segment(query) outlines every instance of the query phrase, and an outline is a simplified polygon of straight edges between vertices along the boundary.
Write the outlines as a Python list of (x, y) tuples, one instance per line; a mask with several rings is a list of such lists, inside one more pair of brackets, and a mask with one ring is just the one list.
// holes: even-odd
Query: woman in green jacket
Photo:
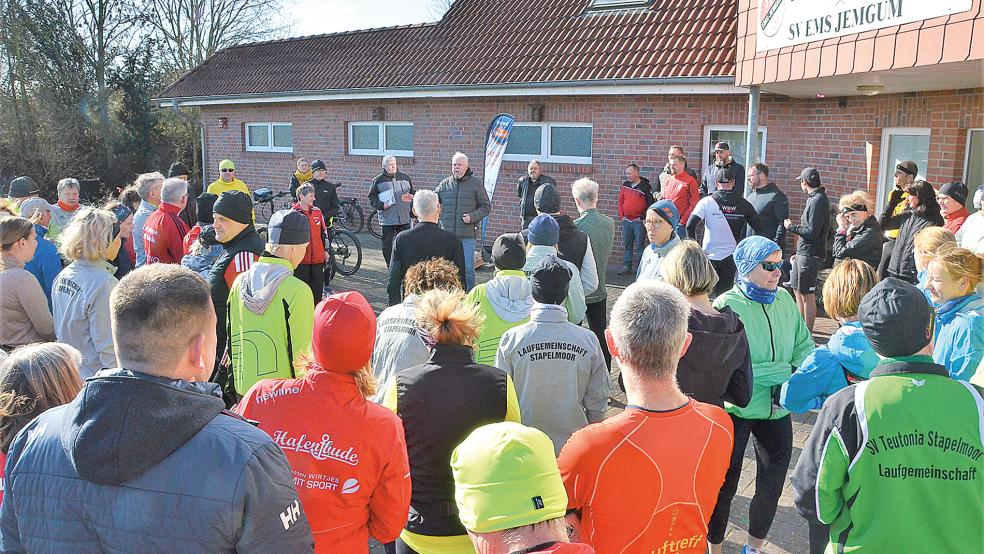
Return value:
[(720, 552), (730, 513), (730, 504), (736, 492), (746, 446), (750, 436), (754, 438), (756, 457), (756, 489), (750, 505), (748, 535), (742, 554), (753, 554), (759, 552), (774, 518), (791, 456), (792, 432), (790, 413), (778, 405), (780, 387), (816, 347), (792, 296), (778, 286), (781, 275), (782, 253), (777, 244), (763, 237), (753, 236), (740, 241), (734, 254), (737, 271), (736, 285), (717, 298), (713, 307), (720, 309), (727, 306), (737, 313), (744, 326), (748, 339), (753, 371), (752, 399), (745, 408), (725, 404), (734, 424), (734, 447), (730, 467), (709, 524), (708, 538), (712, 552)]

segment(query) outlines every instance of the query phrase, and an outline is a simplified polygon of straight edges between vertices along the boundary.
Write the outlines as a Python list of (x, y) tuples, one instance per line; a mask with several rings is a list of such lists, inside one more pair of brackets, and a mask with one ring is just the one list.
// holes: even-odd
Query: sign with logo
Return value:
[(974, 0), (751, 0), (759, 2), (757, 28), (757, 51), (761, 52), (778, 48), (811, 42), (954, 14), (969, 10)]

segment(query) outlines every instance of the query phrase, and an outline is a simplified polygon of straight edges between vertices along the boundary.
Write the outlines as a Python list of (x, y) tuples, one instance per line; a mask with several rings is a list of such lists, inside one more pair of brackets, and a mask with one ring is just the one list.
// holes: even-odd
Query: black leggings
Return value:
[(718, 276), (718, 281), (713, 290), (713, 295), (715, 298), (733, 287), (736, 274), (736, 266), (732, 255), (720, 261), (711, 260), (711, 263), (715, 270)]
[(883, 245), (882, 250), (882, 254), (879, 265), (877, 269), (877, 275), (879, 279), (883, 279), (889, 276), (887, 272), (894, 247), (895, 239), (891, 240), (887, 240)]
[(323, 297), (325, 278), (325, 263), (319, 264), (299, 264), (294, 272), (294, 276), (307, 284), (312, 290), (315, 305), (319, 304)]
[(594, 333), (598, 340), (609, 371), (611, 370), (611, 355), (605, 337), (605, 330), (607, 327), (607, 299), (592, 303), (586, 305), (586, 319), (590, 330)]
[(398, 538), (395, 542), (395, 553), (398, 554), (419, 554), (419, 553), (406, 544), (402, 539), (403, 538)]
[(791, 457), (792, 445), (792, 428), (790, 416), (774, 420), (756, 420), (744, 419), (731, 415), (734, 427), (734, 448), (730, 465), (709, 523), (708, 541), (717, 545), (723, 541), (730, 515), (732, 501), (737, 491), (746, 446), (750, 436), (754, 437), (754, 448), (756, 456), (756, 472), (755, 491), (749, 507), (749, 534), (753, 537), (762, 539), (766, 537), (774, 519)]
[(382, 226), (382, 250), (386, 266), (389, 267), (391, 256), (393, 243), (395, 236), (401, 232), (410, 228), (410, 224), (405, 224), (401, 225), (388, 225)]

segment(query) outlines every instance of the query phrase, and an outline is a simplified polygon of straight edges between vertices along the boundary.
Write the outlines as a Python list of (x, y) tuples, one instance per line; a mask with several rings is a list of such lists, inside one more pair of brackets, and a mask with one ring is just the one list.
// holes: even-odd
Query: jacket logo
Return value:
[(295, 499), (292, 504), (288, 505), (285, 511), (280, 514), (280, 517), (285, 531), (289, 529), (293, 524), (297, 522), (300, 517), (300, 507), (299, 500)]
[(320, 442), (309, 441), (306, 434), (302, 434), (298, 437), (291, 437), (288, 432), (283, 430), (274, 432), (273, 440), (282, 450), (308, 454), (315, 459), (320, 460), (330, 459), (354, 466), (358, 465), (359, 457), (351, 446), (345, 450), (333, 446), (333, 442), (327, 433), (322, 435)]
[(535, 510), (536, 509), (537, 510), (544, 509), (544, 503), (541, 496), (536, 496), (531, 499)]
[(912, 383), (917, 387), (921, 387), (925, 385), (926, 381), (924, 380), (911, 379)]
[(353, 494), (360, 489), (360, 485), (358, 480), (354, 478), (350, 478), (345, 481), (341, 490), (341, 494)]

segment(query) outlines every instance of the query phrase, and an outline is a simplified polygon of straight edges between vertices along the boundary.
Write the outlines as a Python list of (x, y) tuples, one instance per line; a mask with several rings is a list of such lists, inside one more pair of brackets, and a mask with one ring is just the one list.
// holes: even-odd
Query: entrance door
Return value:
[(879, 174), (878, 193), (878, 211), (880, 212), (887, 201), (889, 195), (894, 186), (894, 175), (895, 167), (903, 161), (912, 160), (917, 164), (919, 172), (917, 179), (925, 179), (928, 162), (928, 154), (930, 142), (930, 128), (884, 128), (881, 144), (881, 162)]

